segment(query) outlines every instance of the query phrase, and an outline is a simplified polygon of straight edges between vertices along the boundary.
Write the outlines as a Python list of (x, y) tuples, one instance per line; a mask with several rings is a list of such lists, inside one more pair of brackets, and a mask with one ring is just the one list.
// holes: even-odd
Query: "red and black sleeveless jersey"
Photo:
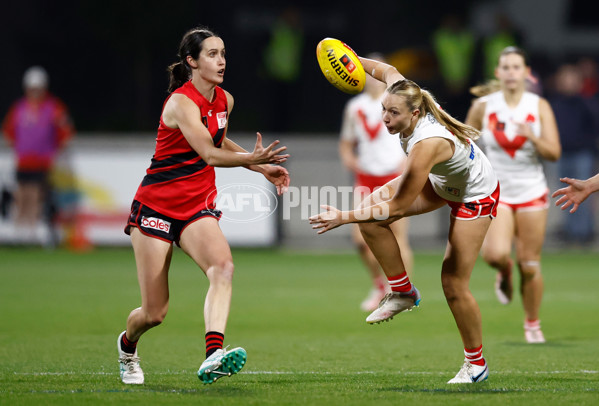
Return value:
[[(156, 151), (135, 196), (136, 200), (169, 217), (185, 220), (200, 211), (209, 208), (214, 208), (214, 201), (216, 197), (215, 174), (214, 167), (208, 165), (191, 147), (180, 130), (167, 127), (164, 123), (161, 115), (156, 142)], [(211, 103), (189, 81), (173, 92), (186, 95), (198, 106), (202, 121), (212, 136), (215, 147), (220, 147), (225, 135), (228, 108), (226, 95), (223, 89), (216, 86), (214, 99)]]

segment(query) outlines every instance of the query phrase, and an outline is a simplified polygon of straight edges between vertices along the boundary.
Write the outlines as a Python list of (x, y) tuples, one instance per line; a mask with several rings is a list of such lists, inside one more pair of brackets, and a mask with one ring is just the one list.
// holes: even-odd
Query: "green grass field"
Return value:
[(163, 324), (144, 335), (138, 346), (147, 383), (142, 386), (124, 386), (119, 379), (115, 343), (130, 310), (140, 304), (133, 255), (131, 249), (99, 249), (89, 253), (75, 254), (64, 251), (0, 248), (0, 405), (84, 404), (333, 405), (501, 404), (552, 405), (556, 404), (599, 405), (599, 254), (582, 252), (546, 254), (543, 261), (546, 289), (541, 316), (547, 345), (525, 345), (522, 328), (523, 314), (519, 296), (509, 307), (498, 304), (492, 289), (494, 273), (479, 260), (470, 285), (482, 311), (484, 332), (484, 353), (492, 370), (489, 380), (483, 384), (450, 386), (445, 383), (459, 370), (463, 359), (462, 344), (440, 288), (441, 253), (417, 253), (415, 282), (424, 297), (419, 309), (400, 315), (389, 323), (367, 326), (358, 305), (369, 288), (366, 274), (355, 253), (326, 254), (260, 250), (234, 250), (236, 269), (233, 302), (225, 344), (246, 347), (249, 362), (239, 375), (222, 379), (212, 385), (203, 385), (195, 375), (204, 353), (202, 308), (207, 285), (205, 277), (181, 251), (176, 249), (171, 270), (171, 300), (169, 314)]

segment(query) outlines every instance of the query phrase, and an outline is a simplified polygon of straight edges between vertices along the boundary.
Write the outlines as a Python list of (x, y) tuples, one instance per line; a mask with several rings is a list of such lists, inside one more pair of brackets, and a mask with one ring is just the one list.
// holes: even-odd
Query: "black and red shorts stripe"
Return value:
[(175, 219), (165, 215), (136, 200), (134, 200), (132, 204), (128, 222), (123, 231), (130, 236), (130, 227), (136, 227), (145, 235), (168, 242), (175, 242), (178, 246), (180, 237), (184, 229), (190, 224), (200, 219), (208, 216), (213, 217), (219, 220), (222, 215), (222, 211), (215, 209), (206, 209), (202, 210), (185, 220)]

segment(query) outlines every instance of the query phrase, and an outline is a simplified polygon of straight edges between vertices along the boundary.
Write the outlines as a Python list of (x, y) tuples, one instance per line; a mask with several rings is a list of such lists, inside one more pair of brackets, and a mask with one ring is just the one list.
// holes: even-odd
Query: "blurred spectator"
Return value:
[(16, 212), (14, 216), (14, 232), (15, 242), (50, 244), (54, 243), (50, 214), (51, 200), (49, 176), (59, 152), (72, 136), (74, 130), (66, 107), (63, 102), (48, 92), (48, 75), (44, 68), (37, 66), (28, 68), (23, 77), (24, 96), (13, 104), (3, 122), (2, 129), (15, 154), (17, 187), (14, 198)]
[(590, 57), (583, 57), (578, 60), (577, 65), (580, 70), (582, 77), (582, 82), (581, 93), (587, 102), (593, 114), (595, 129), (595, 135), (599, 137), (599, 65), (596, 60)]
[(597, 63), (593, 58), (587, 57), (583, 57), (579, 59), (577, 64), (581, 74), (582, 78), (581, 93), (583, 97), (588, 98), (597, 97), (599, 94), (599, 67)]
[[(559, 162), (559, 174), (561, 178), (566, 177), (580, 179), (587, 179), (593, 175), (596, 152), (597, 135), (594, 126), (594, 118), (587, 102), (581, 93), (583, 84), (583, 77), (579, 68), (572, 64), (564, 64), (558, 68), (554, 78), (554, 92), (548, 98), (556, 117), (562, 145), (562, 156)], [(587, 243), (593, 240), (594, 234), (594, 222), (591, 204), (581, 205), (577, 212), (568, 216), (563, 225), (564, 238), (575, 243)]]
[(443, 103), (451, 106), (453, 115), (459, 119), (463, 119), (470, 103), (470, 99), (467, 89), (470, 84), (473, 65), (473, 60), (476, 42), (474, 34), (467, 28), (460, 15), (451, 13), (444, 16), (440, 26), (433, 34), (432, 40), (443, 83), (443, 91), (440, 96)]
[(292, 6), (288, 6), (281, 13), (271, 28), (270, 39), (264, 51), (264, 65), (268, 78), (275, 82), (270, 84), (275, 93), (271, 100), (273, 107), (271, 118), (274, 131), (285, 131), (289, 129), (293, 117), (292, 112), (297, 105), (293, 101), (298, 99), (296, 89), (301, 71), (301, 60), (304, 38), (300, 11)]
[(495, 77), (495, 69), (497, 65), (497, 60), (501, 52), (508, 46), (522, 46), (522, 36), (514, 26), (508, 16), (504, 13), (498, 13), (495, 17), (495, 25), (494, 30), (490, 34), (483, 37), (480, 44), (481, 48), (483, 68), (483, 80), (491, 79)]

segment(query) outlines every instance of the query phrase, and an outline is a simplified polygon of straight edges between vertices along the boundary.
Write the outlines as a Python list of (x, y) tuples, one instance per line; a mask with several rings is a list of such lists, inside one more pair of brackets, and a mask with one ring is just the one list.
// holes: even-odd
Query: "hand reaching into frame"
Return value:
[(334, 207), (326, 205), (323, 205), (320, 207), (328, 211), (326, 211), (314, 216), (310, 217), (309, 220), (310, 224), (312, 224), (312, 229), (321, 229), (316, 233), (321, 234), (338, 227), (343, 224), (342, 219), (342, 212)]

